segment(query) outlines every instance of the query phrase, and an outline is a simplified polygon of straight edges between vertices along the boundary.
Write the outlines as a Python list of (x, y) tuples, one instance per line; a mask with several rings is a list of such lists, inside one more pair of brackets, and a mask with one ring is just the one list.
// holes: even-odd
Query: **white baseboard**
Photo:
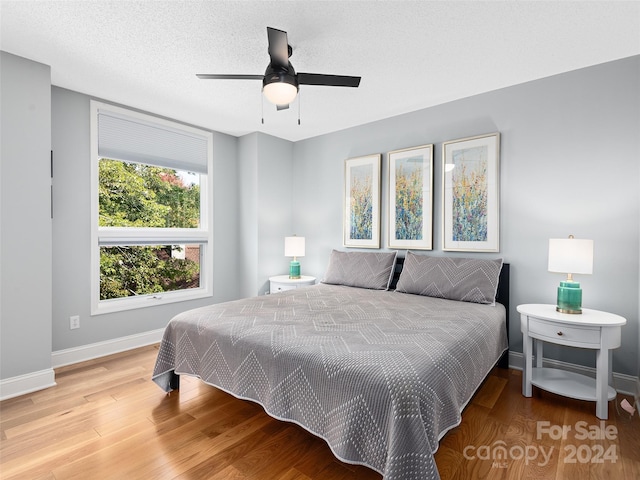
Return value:
[[(596, 369), (592, 367), (588, 367), (561, 361), (545, 358), (543, 361), (543, 366), (558, 368), (581, 374), (595, 378), (596, 374)], [(634, 396), (636, 388), (637, 377), (629, 375), (613, 372), (614, 389), (618, 392), (622, 394)], [(509, 351), (509, 367), (514, 369), (523, 370), (524, 362), (524, 358), (522, 353)]]
[(52, 367), (56, 368), (85, 361), (90, 360), (160, 342), (165, 328), (110, 340), (52, 352)]
[(55, 378), (55, 374), (53, 368), (52, 368), (0, 380), (0, 401), (48, 388), (56, 385)]
[(52, 368), (27, 374), (0, 380), (0, 401), (48, 388), (56, 385), (54, 368), (65, 366), (149, 345), (160, 342), (165, 329), (159, 329), (151, 331), (87, 345), (52, 352)]

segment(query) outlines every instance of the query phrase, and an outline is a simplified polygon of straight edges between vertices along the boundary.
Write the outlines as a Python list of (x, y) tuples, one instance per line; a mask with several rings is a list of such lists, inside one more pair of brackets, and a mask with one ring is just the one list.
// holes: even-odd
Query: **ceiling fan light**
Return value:
[(264, 85), (263, 92), (268, 101), (276, 105), (288, 105), (294, 100), (299, 89), (294, 85), (284, 82), (275, 82)]

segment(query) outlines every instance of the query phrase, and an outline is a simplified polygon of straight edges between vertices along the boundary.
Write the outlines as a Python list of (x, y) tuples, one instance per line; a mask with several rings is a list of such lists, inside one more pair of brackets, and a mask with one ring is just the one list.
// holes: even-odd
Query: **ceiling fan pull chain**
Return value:
[(301, 94), (299, 91), (298, 96), (298, 125), (300, 125), (301, 124), (300, 119), (300, 110), (301, 98)]
[(260, 95), (261, 101), (261, 121), (264, 126), (264, 98), (261, 91)]

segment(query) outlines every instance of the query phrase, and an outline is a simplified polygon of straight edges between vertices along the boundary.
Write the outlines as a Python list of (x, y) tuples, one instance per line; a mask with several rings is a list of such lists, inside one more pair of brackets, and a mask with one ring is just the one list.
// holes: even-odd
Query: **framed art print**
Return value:
[(388, 161), (389, 194), (388, 199), (388, 247), (395, 249), (417, 249), (432, 250), (433, 232), (433, 144), (388, 152)]
[(488, 252), (499, 252), (499, 155), (500, 133), (494, 133), (450, 141), (443, 144), (442, 158), (443, 178), (442, 199), (443, 251)]
[(380, 193), (381, 159), (380, 153), (366, 156), (345, 160), (344, 205), (343, 234), (345, 247), (380, 248)]

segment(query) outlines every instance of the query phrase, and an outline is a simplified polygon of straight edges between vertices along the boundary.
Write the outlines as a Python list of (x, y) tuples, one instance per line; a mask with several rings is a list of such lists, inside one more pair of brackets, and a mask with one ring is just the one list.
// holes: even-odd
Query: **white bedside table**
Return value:
[(297, 288), (302, 286), (313, 285), (315, 284), (316, 278), (312, 276), (302, 276), (298, 279), (290, 279), (288, 275), (279, 275), (277, 276), (273, 276), (269, 278), (270, 284), (270, 294), (278, 293), (283, 291)]
[[(554, 305), (526, 304), (517, 306), (517, 310), (521, 315), (521, 330), (523, 334), (523, 352), (525, 363), (523, 374), (523, 395), (530, 398), (532, 394), (532, 385), (563, 396), (596, 402), (596, 416), (601, 419), (608, 419), (608, 401), (615, 398), (617, 392), (608, 384), (612, 382), (611, 360), (612, 350), (620, 346), (621, 340), (621, 326), (626, 324), (626, 319), (615, 314), (582, 308), (582, 314), (565, 314), (557, 312)], [(596, 361), (596, 379), (575, 373), (553, 368), (542, 367), (543, 355), (543, 342), (597, 350)], [(536, 365), (533, 369), (533, 345), (536, 349)]]

